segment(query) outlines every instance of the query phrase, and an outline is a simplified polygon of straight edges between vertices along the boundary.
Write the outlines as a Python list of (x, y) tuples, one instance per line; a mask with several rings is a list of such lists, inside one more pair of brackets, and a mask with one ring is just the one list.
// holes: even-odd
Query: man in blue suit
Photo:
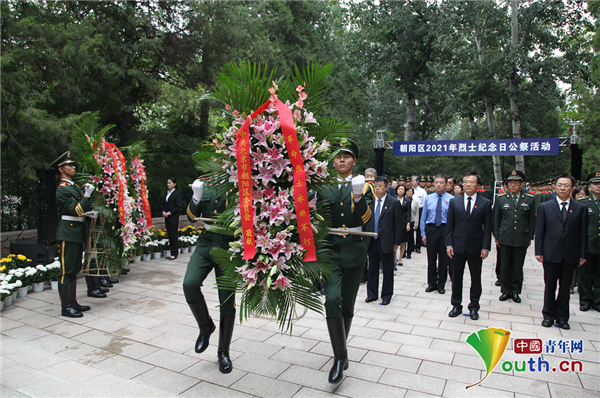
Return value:
[[(564, 174), (556, 178), (556, 198), (540, 204), (537, 215), (537, 222), (535, 238), (535, 255), (537, 260), (543, 264), (545, 288), (542, 326), (549, 327), (554, 325), (555, 320), (560, 328), (569, 330), (569, 309), (570, 287), (575, 269), (585, 263), (587, 254), (587, 235), (588, 213), (587, 206), (569, 198), (575, 186), (575, 181), (572, 176)], [(557, 282), (559, 282), (558, 297), (556, 294)]]
[(454, 308), (447, 314), (454, 318), (462, 313), (462, 299), (464, 264), (468, 262), (471, 277), (470, 298), (469, 308), (471, 320), (479, 320), (478, 312), (480, 308), (479, 301), (482, 292), (481, 277), (482, 261), (486, 259), (491, 248), (491, 235), (493, 228), (493, 219), (491, 201), (477, 194), (477, 190), (481, 183), (481, 177), (475, 172), (468, 172), (463, 178), (464, 194), (451, 200), (448, 211), (446, 230), (446, 250), (449, 257), (454, 260), (453, 267), (454, 267), (451, 302)]
[(446, 186), (448, 179), (444, 174), (439, 174), (434, 177), (434, 186), (435, 192), (426, 197), (422, 215), (420, 222), (420, 227), (422, 239), (427, 246), (428, 267), (427, 272), (428, 286), (425, 291), (430, 292), (437, 290), (439, 294), (445, 294), (445, 285), (448, 273), (447, 271), (448, 257), (446, 251), (445, 237), (446, 233), (447, 215), (450, 201), (454, 197), (445, 191)]

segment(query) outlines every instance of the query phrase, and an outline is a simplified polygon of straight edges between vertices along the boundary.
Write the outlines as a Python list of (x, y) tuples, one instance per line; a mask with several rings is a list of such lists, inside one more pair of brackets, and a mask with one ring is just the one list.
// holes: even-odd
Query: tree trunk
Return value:
[[(509, 77), (509, 90), (511, 110), (512, 128), (513, 138), (517, 139), (521, 139), (521, 133), (520, 131), (521, 125), (518, 101), (518, 91), (517, 74), (516, 69), (513, 69), (513, 73)], [(525, 172), (524, 155), (515, 155), (516, 169)]]
[[(494, 105), (489, 90), (485, 90), (484, 95), (485, 102), (486, 106), (486, 112), (488, 124), (489, 134), (490, 139), (496, 139), (495, 130)], [(492, 156), (493, 160), (494, 177), (497, 182), (502, 180), (501, 172), (500, 159), (498, 155)], [(479, 59), (480, 63), (483, 64), (485, 59), (484, 51), (485, 51), (481, 38), (479, 38), (475, 33), (475, 39), (478, 51)]]
[(475, 120), (473, 116), (474, 115), (469, 115), (468, 119), (469, 121), (469, 129), (470, 139), (475, 139), (475, 128), (476, 130)]
[(425, 106), (425, 113), (423, 117), (423, 119), (421, 131), (421, 140), (424, 141), (428, 139), (428, 135), (429, 121), (431, 112), (431, 108), (428, 100), (428, 96), (426, 95), (424, 100)]
[(414, 132), (416, 121), (416, 107), (415, 96), (411, 91), (407, 91), (405, 94), (407, 113), (405, 129), (405, 141), (410, 141), (414, 140)]
[[(476, 139), (475, 136), (475, 121), (473, 115), (469, 115), (468, 119), (469, 121), (469, 131), (470, 139)], [(476, 167), (474, 162), (472, 162), (471, 166), (471, 170), (475, 170)]]
[[(512, 128), (513, 138), (520, 139), (521, 135), (520, 129), (521, 125), (518, 101), (518, 82), (517, 67), (514, 65), (512, 72), (509, 76), (509, 91), (511, 110)], [(519, 0), (511, 0), (511, 33), (511, 43), (513, 50), (513, 56), (516, 56), (519, 44), (518, 35), (519, 37), (518, 14)], [(524, 155), (515, 155), (515, 161), (516, 169), (525, 172)]]
[[(484, 93), (484, 97), (486, 106), (487, 122), (488, 120), (489, 138), (491, 139), (496, 139), (495, 130), (495, 126), (494, 107), (492, 99), (490, 93), (486, 90)], [(495, 155), (493, 157), (493, 162), (494, 176), (496, 181), (502, 181), (502, 176), (500, 164), (500, 160), (499, 156)]]

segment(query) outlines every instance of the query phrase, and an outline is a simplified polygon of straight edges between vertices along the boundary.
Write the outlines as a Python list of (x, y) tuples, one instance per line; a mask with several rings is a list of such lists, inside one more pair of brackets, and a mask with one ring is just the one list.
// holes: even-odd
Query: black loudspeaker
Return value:
[(51, 263), (58, 254), (56, 237), (58, 222), (56, 203), (56, 174), (54, 170), (39, 169), (37, 172), (38, 182), (36, 192), (37, 197), (38, 217), (37, 239), (24, 239), (11, 242), (9, 251), (13, 254), (21, 254), (32, 260), (33, 265), (41, 264), (45, 265)]
[(38, 177), (37, 191), (38, 223), (37, 233), (38, 239), (38, 244), (46, 247), (56, 243), (56, 236), (58, 224), (58, 220), (56, 204), (56, 174), (55, 170), (39, 169), (37, 173)]
[(36, 239), (21, 239), (10, 243), (10, 252), (16, 255), (21, 254), (32, 260), (32, 265), (34, 266), (38, 264), (46, 265), (54, 261), (54, 258), (58, 256), (57, 243), (55, 242), (49, 245), (40, 245)]

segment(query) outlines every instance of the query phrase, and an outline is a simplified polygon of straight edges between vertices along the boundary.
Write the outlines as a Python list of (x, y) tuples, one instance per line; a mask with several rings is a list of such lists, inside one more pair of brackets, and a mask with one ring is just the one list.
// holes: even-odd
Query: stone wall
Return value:
[[(37, 239), (37, 229), (30, 229), (30, 230), (6, 232), (2, 232), (0, 235), (1, 247), (1, 257), (7, 257), (10, 253), (10, 243), (19, 239)], [(180, 216), (179, 228), (183, 228), (192, 225), (196, 226), (202, 225), (202, 222), (197, 222), (193, 224), (188, 221), (187, 216)], [(165, 226), (164, 217), (152, 218), (153, 226), (160, 230), (164, 230)]]

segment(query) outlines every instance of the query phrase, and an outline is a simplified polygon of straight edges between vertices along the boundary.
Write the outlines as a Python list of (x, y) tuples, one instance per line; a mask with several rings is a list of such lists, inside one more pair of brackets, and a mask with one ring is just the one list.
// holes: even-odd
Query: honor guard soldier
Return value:
[(428, 195), (435, 193), (435, 190), (432, 185), (433, 185), (433, 181), (434, 181), (432, 176), (426, 176), (426, 191)]
[(497, 247), (500, 252), (500, 270), (501, 292), (500, 301), (505, 301), (510, 298), (517, 303), (521, 302), (520, 294), (522, 290), (523, 278), (523, 268), (527, 250), (530, 245), (535, 233), (535, 196), (528, 193), (521, 193), (525, 178), (524, 172), (513, 169), (508, 171), (505, 177), (505, 182), (509, 192), (498, 196), (494, 208), (494, 235)]
[[(200, 354), (208, 348), (210, 335), (215, 331), (216, 327), (209, 313), (201, 288), (210, 271), (214, 268), (216, 278), (223, 276), (223, 272), (209, 252), (214, 247), (230, 250), (229, 244), (234, 238), (227, 235), (207, 231), (199, 235), (195, 251), (188, 263), (183, 282), (184, 296), (199, 327), (200, 333), (195, 345), (195, 351)], [(232, 363), (230, 358), (229, 351), (235, 320), (235, 291), (218, 288), (218, 293), (220, 305), (219, 340), (217, 353), (219, 369), (222, 373), (230, 373), (232, 369)], [(197, 217), (215, 218), (227, 208), (226, 194), (218, 194), (215, 188), (209, 186), (205, 189), (204, 182), (198, 178), (192, 185), (193, 195), (187, 209), (188, 220), (195, 223)]]
[[(58, 255), (61, 266), (58, 289), (61, 303), (61, 315), (68, 317), (83, 317), (82, 312), (90, 310), (90, 306), (82, 306), (77, 303), (76, 297), (77, 275), (82, 267), (82, 258), (86, 237), (88, 232), (85, 220), (84, 213), (92, 209), (90, 198), (95, 188), (90, 184), (86, 184), (82, 189), (72, 181), (76, 173), (76, 168), (69, 152), (65, 152), (49, 166), (55, 168), (60, 175), (61, 180), (56, 192), (56, 202), (59, 218), (57, 232)], [(106, 295), (96, 290), (95, 277), (85, 278), (88, 285), (88, 294), (92, 297), (106, 297)]]
[[(332, 268), (333, 275), (325, 284), (325, 297), (326, 320), (334, 355), (334, 362), (328, 378), (330, 383), (339, 383), (343, 377), (343, 372), (348, 366), (348, 356), (346, 344), (353, 318), (355, 301), (363, 273), (363, 269), (367, 256), (367, 250), (364, 237), (357, 235), (330, 235), (328, 238), (332, 246), (333, 251)], [(359, 154), (359, 148), (353, 140), (343, 139), (339, 144), (339, 152), (333, 160), (333, 164), (338, 176), (338, 183), (324, 188), (318, 196), (319, 200), (328, 206), (331, 215), (333, 228), (347, 228), (353, 231), (362, 231), (361, 227), (368, 222), (371, 216), (371, 211), (363, 191), (365, 180), (364, 176), (360, 175), (353, 177), (352, 172)]]
[(600, 312), (600, 170), (595, 170), (587, 176), (588, 186), (590, 193), (588, 197), (579, 200), (579, 202), (587, 205), (588, 217), (588, 250), (587, 261), (579, 267), (578, 274), (578, 289), (580, 300), (580, 311), (587, 311), (591, 308)]

